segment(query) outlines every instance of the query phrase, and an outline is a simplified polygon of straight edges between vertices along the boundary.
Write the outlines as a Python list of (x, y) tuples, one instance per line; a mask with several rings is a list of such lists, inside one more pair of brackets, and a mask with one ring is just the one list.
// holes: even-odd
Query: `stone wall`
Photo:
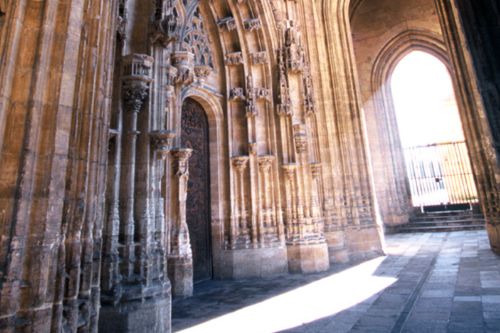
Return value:
[(0, 331), (5, 332), (29, 332), (96, 331), (100, 304), (100, 274), (101, 244), (104, 215), (104, 202), (110, 99), (110, 79), (113, 70), (114, 30), (116, 17), (113, 2), (89, 1), (0, 1), (0, 8), (5, 14), (0, 41), (0, 170), (0, 234)]

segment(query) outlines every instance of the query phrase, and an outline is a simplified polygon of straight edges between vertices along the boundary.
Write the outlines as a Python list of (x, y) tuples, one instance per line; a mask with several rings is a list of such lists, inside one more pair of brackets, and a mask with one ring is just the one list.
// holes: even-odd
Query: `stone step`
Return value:
[(419, 221), (425, 222), (432, 221), (465, 220), (472, 220), (483, 219), (484, 221), (484, 215), (480, 214), (477, 214), (470, 213), (466, 214), (430, 214), (422, 215), (410, 218), (410, 222), (421, 222)]
[(405, 225), (398, 228), (398, 233), (406, 233), (429, 232), (445, 232), (460, 231), (481, 230), (485, 230), (485, 225), (472, 225), (448, 226), (411, 226)]
[(415, 226), (413, 227), (422, 226), (450, 226), (471, 225), (484, 225), (485, 223), (484, 217), (480, 219), (471, 219), (455, 220), (451, 220), (429, 221), (411, 221), (407, 224), (405, 225), (410, 226)]

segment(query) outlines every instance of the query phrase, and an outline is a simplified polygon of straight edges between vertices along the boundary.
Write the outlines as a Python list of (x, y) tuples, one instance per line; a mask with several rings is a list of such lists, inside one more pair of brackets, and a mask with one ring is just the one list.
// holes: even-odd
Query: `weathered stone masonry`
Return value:
[[(323, 271), (337, 263), (383, 255), (382, 223), (402, 224), (409, 213), (403, 173), (395, 148), (368, 146), (371, 141), (390, 143), (378, 123), (367, 131), (363, 103), (370, 98), (363, 59), (355, 57), (350, 18), (364, 1), (204, 0), (0, 0), (0, 332), (170, 332), (171, 297), (189, 297), (193, 291), (193, 256), (186, 216), (192, 148), (181, 144), (183, 102), (195, 100), (205, 112), (208, 124), (210, 208), (209, 218), (213, 279), (236, 278)], [(483, 67), (494, 66), (494, 38), (487, 34), (482, 45), (470, 42), (482, 9), (465, 1), (434, 0), (433, 28), (441, 27), (440, 46), (449, 61), (475, 175), (493, 249), (500, 248), (498, 185), (499, 174), (496, 146), (495, 71), (489, 76)], [(370, 155), (390, 156), (386, 171), (370, 162)], [(492, 17), (482, 31), (496, 31)], [(473, 60), (465, 47), (468, 40)]]

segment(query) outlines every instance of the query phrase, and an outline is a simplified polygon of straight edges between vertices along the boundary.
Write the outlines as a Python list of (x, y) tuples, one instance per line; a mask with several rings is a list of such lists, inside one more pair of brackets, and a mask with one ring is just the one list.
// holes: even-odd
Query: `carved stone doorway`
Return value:
[(189, 174), (186, 215), (193, 257), (193, 279), (194, 283), (204, 281), (212, 278), (212, 261), (210, 224), (210, 184), (208, 120), (205, 112), (201, 105), (195, 101), (188, 98), (183, 102), (182, 109), (181, 132), (181, 141), (182, 147), (193, 148), (193, 153), (189, 161)]

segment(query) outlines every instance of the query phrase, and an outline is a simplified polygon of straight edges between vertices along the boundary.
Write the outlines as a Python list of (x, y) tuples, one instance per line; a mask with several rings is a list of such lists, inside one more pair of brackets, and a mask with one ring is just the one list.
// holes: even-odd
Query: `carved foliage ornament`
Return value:
[(167, 130), (161, 130), (157, 131), (149, 132), (151, 146), (158, 154), (158, 158), (164, 160), (169, 150), (170, 141), (176, 134), (175, 132)]
[(140, 112), (142, 106), (145, 100), (148, 95), (148, 86), (144, 83), (132, 83), (132, 84), (124, 86), (122, 91), (123, 95), (123, 99), (126, 110), (130, 112), (136, 112), (136, 113)]
[(247, 166), (249, 158), (249, 156), (235, 156), (231, 158), (231, 159), (235, 168), (238, 172), (241, 172), (245, 170)]

